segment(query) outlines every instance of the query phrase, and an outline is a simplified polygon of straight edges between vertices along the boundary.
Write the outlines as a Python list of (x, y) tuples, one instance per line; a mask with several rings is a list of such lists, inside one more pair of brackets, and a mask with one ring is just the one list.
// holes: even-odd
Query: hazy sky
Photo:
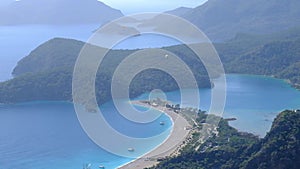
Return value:
[[(178, 7), (184, 6), (187, 7), (195, 7), (200, 5), (207, 0), (99, 0), (110, 6), (114, 8), (119, 9), (125, 14), (135, 13), (140, 12), (161, 12), (174, 9)], [(6, 5), (9, 3), (15, 1), (13, 0), (0, 0), (0, 6)], [(76, 1), (78, 0), (73, 0)]]
[(122, 10), (122, 12), (126, 14), (130, 13), (143, 12), (161, 12), (174, 9), (180, 7), (184, 6), (187, 7), (194, 7), (198, 6), (202, 4), (208, 0), (99, 0), (101, 1), (112, 7)]

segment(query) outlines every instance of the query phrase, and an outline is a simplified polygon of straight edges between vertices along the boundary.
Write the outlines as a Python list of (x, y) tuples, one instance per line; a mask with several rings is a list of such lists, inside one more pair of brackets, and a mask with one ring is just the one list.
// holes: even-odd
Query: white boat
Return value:
[(134, 148), (128, 148), (129, 153), (130, 152), (134, 152)]

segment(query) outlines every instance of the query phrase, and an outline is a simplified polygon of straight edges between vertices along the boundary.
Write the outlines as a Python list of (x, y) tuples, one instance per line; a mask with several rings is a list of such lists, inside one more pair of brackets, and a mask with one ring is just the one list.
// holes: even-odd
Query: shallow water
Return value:
[[(29, 169), (39, 168), (48, 169), (69, 169), (82, 168), (83, 163), (91, 163), (94, 169), (99, 165), (103, 165), (107, 168), (115, 168), (133, 159), (120, 157), (105, 151), (92, 142), (81, 128), (72, 104), (65, 102), (33, 102), (31, 103), (12, 105), (1, 105), (0, 110), (0, 168)], [(133, 137), (139, 137), (143, 138), (160, 134), (165, 131), (170, 131), (172, 123), (165, 114), (155, 121), (146, 125), (128, 122), (122, 119), (115, 113), (115, 109), (110, 102), (105, 104), (102, 108), (108, 123), (120, 132)], [(145, 145), (144, 154), (162, 143), (158, 142), (151, 145)], [(159, 125), (159, 121), (166, 121), (165, 125)], [(168, 136), (163, 136), (163, 141)]]
[[(20, 168), (24, 169), (41, 168), (47, 169), (54, 168), (62, 168), (67, 169), (82, 168), (82, 163), (92, 163), (95, 169), (99, 165), (104, 165), (108, 168), (114, 168), (133, 160), (127, 158), (119, 157), (103, 150), (91, 141), (83, 131), (78, 121), (72, 104), (65, 102), (34, 102), (30, 103), (13, 105), (0, 105), (0, 169), (12, 168), (16, 169)], [(282, 80), (262, 76), (240, 75), (227, 75), (227, 97), (224, 117), (236, 117), (238, 120), (229, 123), (240, 130), (254, 133), (263, 137), (271, 127), (272, 121), (277, 114), (284, 109), (295, 109), (300, 107), (300, 92), (291, 87)], [(135, 137), (147, 137), (170, 129), (172, 123), (167, 116), (163, 116), (155, 122), (145, 125), (139, 126), (134, 123), (124, 121), (123, 117), (117, 114), (112, 102), (108, 102), (100, 107), (108, 122), (118, 131)], [(210, 105), (210, 89), (200, 89), (201, 102), (200, 103), (201, 109), (208, 110)], [(180, 91), (166, 93), (167, 99), (180, 104)], [(147, 93), (136, 99), (143, 99), (148, 98)], [(162, 126), (158, 124), (161, 121), (165, 121), (166, 125)], [(185, 92), (196, 92), (196, 90), (192, 89)], [(188, 107), (189, 100), (183, 101)], [(153, 148), (161, 143), (153, 143)], [(145, 151), (149, 150), (148, 145), (145, 145)]]
[[(242, 131), (250, 132), (263, 137), (271, 127), (272, 122), (278, 113), (286, 109), (300, 109), (300, 91), (293, 88), (283, 80), (277, 79), (271, 77), (250, 75), (230, 74), (226, 76), (227, 80), (225, 110), (222, 117), (229, 118), (234, 117), (238, 119), (238, 120), (230, 122), (232, 126)], [(211, 89), (199, 89), (200, 99), (200, 109), (207, 111), (210, 107), (211, 103)], [(166, 92), (167, 99), (175, 103), (183, 103), (183, 107), (188, 105), (196, 98), (188, 98), (185, 100), (181, 100), (180, 95), (180, 91)], [(192, 89), (188, 90), (184, 90), (183, 92), (192, 93), (198, 92), (198, 90)], [(146, 94), (139, 97), (142, 98), (147, 98)]]
[[(31, 103), (12, 105), (0, 105), (0, 169), (33, 169), (37, 168), (42, 169), (69, 169), (82, 168), (83, 163), (93, 163), (92, 168), (98, 168), (99, 165), (103, 165), (107, 168), (114, 168), (132, 160), (127, 158), (120, 157), (109, 153), (100, 148), (89, 139), (82, 129), (78, 121), (72, 104), (65, 102), (33, 102)], [(300, 92), (291, 87), (282, 80), (262, 76), (242, 75), (227, 75), (227, 96), (224, 117), (236, 117), (238, 120), (229, 123), (241, 131), (251, 132), (260, 136), (264, 136), (271, 126), (273, 120), (279, 112), (285, 109), (300, 109)], [(10, 74), (17, 61), (30, 53), (30, 51), (42, 43), (52, 38), (57, 37), (74, 38), (80, 40), (86, 41), (98, 25), (81, 25), (69, 27), (40, 26), (34, 25), (29, 26), (7, 27), (0, 27), (0, 82), (11, 78)], [(107, 113), (103, 114), (116, 130), (135, 137), (144, 137), (158, 134), (163, 131), (170, 130), (171, 122), (167, 116), (163, 116), (156, 122), (147, 125), (139, 126), (134, 123), (127, 122), (118, 114), (110, 101), (100, 107)], [(157, 47), (170, 45), (178, 43), (173, 40), (151, 35), (137, 37), (128, 42), (117, 45), (116, 48), (130, 49), (134, 48)], [(208, 110), (210, 105), (210, 89), (200, 89), (200, 108), (204, 110)], [(175, 103), (180, 103), (180, 91), (175, 91), (166, 93), (167, 99)], [(189, 98), (183, 101), (183, 106), (187, 106), (195, 98)], [(161, 126), (156, 123), (160, 121), (165, 121), (167, 125)], [(147, 93), (136, 99), (144, 98), (148, 98)], [(191, 89), (184, 92), (197, 92), (197, 90)], [(153, 147), (161, 143), (153, 143)], [(145, 150), (149, 150), (149, 147), (145, 146)], [(143, 43), (146, 39), (148, 43)]]

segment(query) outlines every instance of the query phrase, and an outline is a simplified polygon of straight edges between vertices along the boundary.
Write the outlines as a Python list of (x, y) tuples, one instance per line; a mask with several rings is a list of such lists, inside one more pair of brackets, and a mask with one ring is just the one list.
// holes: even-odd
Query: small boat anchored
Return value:
[(165, 125), (165, 123), (166, 122), (162, 121), (161, 120), (160, 125)]
[(130, 152), (134, 152), (135, 151), (134, 148), (128, 148), (129, 153)]

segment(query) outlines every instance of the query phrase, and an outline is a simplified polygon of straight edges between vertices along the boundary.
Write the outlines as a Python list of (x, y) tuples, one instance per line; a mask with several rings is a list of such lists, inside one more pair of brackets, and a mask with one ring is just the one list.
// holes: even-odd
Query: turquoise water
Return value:
[[(42, 169), (71, 169), (82, 168), (83, 163), (91, 163), (94, 169), (100, 165), (104, 165), (108, 168), (114, 168), (132, 160), (132, 159), (120, 157), (109, 153), (103, 150), (93, 143), (82, 130), (76, 117), (72, 103), (62, 102), (34, 102), (30, 103), (13, 105), (0, 105), (0, 169), (33, 169), (37, 168)], [(235, 117), (239, 120), (230, 123), (235, 127), (242, 131), (247, 131), (262, 136), (269, 130), (273, 119), (281, 110), (300, 108), (300, 92), (292, 88), (284, 81), (268, 77), (244, 75), (227, 75), (227, 97), (224, 117)], [(125, 121), (122, 116), (117, 114), (112, 102), (108, 102), (100, 107), (108, 122), (118, 131), (136, 137), (147, 137), (150, 135), (155, 135), (170, 129), (172, 124), (169, 118), (164, 115), (154, 122), (146, 125), (140, 125)], [(200, 103), (202, 110), (208, 110), (210, 103), (210, 89), (200, 89), (201, 102)], [(166, 93), (167, 99), (176, 103), (180, 103), (180, 91)], [(148, 98), (147, 93), (136, 99), (144, 98)], [(145, 151), (151, 149), (150, 145), (145, 145)], [(166, 121), (165, 125), (159, 125), (159, 121)], [(153, 148), (161, 143), (153, 143), (152, 148)], [(185, 100), (184, 104), (188, 105), (189, 100)], [(194, 92), (197, 90), (188, 90), (185, 92)]]
[[(31, 169), (40, 168), (49, 169), (58, 168), (69, 169), (82, 168), (83, 163), (92, 163), (94, 169), (99, 165), (103, 165), (107, 168), (113, 168), (133, 160), (116, 156), (103, 150), (90, 141), (79, 125), (72, 104), (61, 102), (36, 102), (34, 103), (11, 105), (0, 105), (0, 169), (16, 169), (20, 168), (25, 169)], [(10, 79), (12, 70), (20, 59), (26, 56), (39, 45), (55, 37), (71, 38), (83, 41), (87, 41), (93, 33), (100, 25), (81, 25), (61, 26), (39, 25), (24, 25), (20, 26), (0, 26), (0, 81), (4, 81)], [(134, 123), (128, 123), (122, 117), (117, 114), (110, 102), (101, 107), (104, 111), (105, 116), (115, 129), (131, 136), (140, 137), (144, 137), (158, 134), (171, 129), (171, 122), (167, 116), (162, 116), (155, 122), (141, 126)], [(167, 46), (177, 44), (178, 42), (170, 38), (149, 34), (131, 38), (115, 45), (116, 49), (130, 49)], [(145, 146), (145, 152), (150, 150), (160, 144), (160, 142)], [(157, 125), (161, 121), (165, 121), (165, 125)], [(113, 122), (118, 121), (118, 123)]]
[[(82, 168), (83, 163), (91, 163), (93, 168), (98, 168), (99, 165), (103, 165), (107, 168), (115, 168), (132, 160), (132, 159), (120, 157), (109, 153), (100, 148), (89, 139), (80, 126), (78, 121), (72, 104), (65, 102), (34, 102), (30, 103), (13, 105), (0, 105), (0, 169), (71, 169)], [(260, 136), (264, 136), (271, 126), (272, 121), (279, 112), (285, 109), (300, 109), (300, 92), (292, 88), (284, 81), (268, 77), (261, 76), (241, 75), (227, 75), (227, 97), (224, 117), (237, 117), (237, 121), (230, 122), (230, 124), (240, 130), (254, 133)], [(98, 25), (82, 25), (61, 27), (51, 26), (36, 26), (0, 27), (0, 81), (11, 78), (10, 74), (17, 61), (26, 55), (38, 45), (45, 41), (55, 37), (75, 38), (76, 39), (86, 41)], [(162, 116), (156, 121), (147, 125), (139, 125), (127, 121), (117, 113), (111, 101), (101, 106), (101, 107), (108, 122), (118, 131), (134, 137), (147, 137), (151, 135), (156, 135), (164, 131), (170, 130), (171, 122), (167, 116)], [(116, 45), (116, 48), (136, 48), (165, 46), (178, 43), (170, 39), (162, 39), (162, 37), (150, 35), (136, 37), (127, 42)], [(201, 98), (200, 103), (201, 109), (208, 110), (210, 105), (210, 89), (200, 89), (200, 94)], [(180, 91), (175, 91), (166, 93), (167, 99), (175, 103), (180, 103)], [(154, 143), (150, 146), (145, 144), (145, 152), (161, 143)], [(189, 98), (183, 102), (186, 107), (195, 98)], [(136, 99), (144, 98), (148, 98), (147, 93)], [(158, 125), (160, 121), (166, 121), (164, 126)], [(196, 92), (196, 90), (191, 89), (184, 92)]]
[[(81, 169), (83, 164), (88, 163), (92, 164), (92, 168), (98, 168), (99, 165), (103, 165), (109, 169), (115, 168), (128, 162), (134, 160), (129, 158), (120, 157), (107, 152), (99, 147), (90, 140), (82, 129), (78, 121), (72, 104), (65, 102), (35, 102), (26, 104), (10, 105), (0, 105), (0, 169), (53, 169)], [(110, 101), (101, 107), (104, 115), (112, 126), (121, 133), (128, 134), (133, 137), (140, 137), (142, 138), (157, 135), (165, 131), (171, 131), (172, 124), (169, 118), (165, 114), (155, 121), (146, 125), (128, 122), (115, 113), (115, 109)], [(161, 142), (150, 145), (145, 145), (145, 153), (159, 145)], [(159, 121), (166, 121), (165, 125), (159, 125)]]
[[(230, 74), (226, 76), (227, 82), (226, 95), (225, 110), (222, 117), (229, 118), (234, 117), (238, 119), (238, 120), (230, 122), (230, 124), (241, 131), (251, 132), (262, 137), (269, 131), (273, 120), (280, 111), (287, 109), (300, 109), (300, 91), (293, 88), (288, 84), (282, 80), (264, 76)], [(199, 89), (200, 101), (200, 108), (203, 110), (209, 110), (211, 99), (211, 89)], [(181, 103), (180, 91), (175, 91), (173, 92), (166, 93), (167, 99), (175, 103)], [(183, 106), (189, 106), (189, 103), (193, 102), (194, 98), (187, 98), (187, 100), (183, 100)], [(197, 90), (189, 89), (182, 92), (197, 92)], [(139, 97), (139, 99), (143, 99), (148, 98), (146, 94)]]

